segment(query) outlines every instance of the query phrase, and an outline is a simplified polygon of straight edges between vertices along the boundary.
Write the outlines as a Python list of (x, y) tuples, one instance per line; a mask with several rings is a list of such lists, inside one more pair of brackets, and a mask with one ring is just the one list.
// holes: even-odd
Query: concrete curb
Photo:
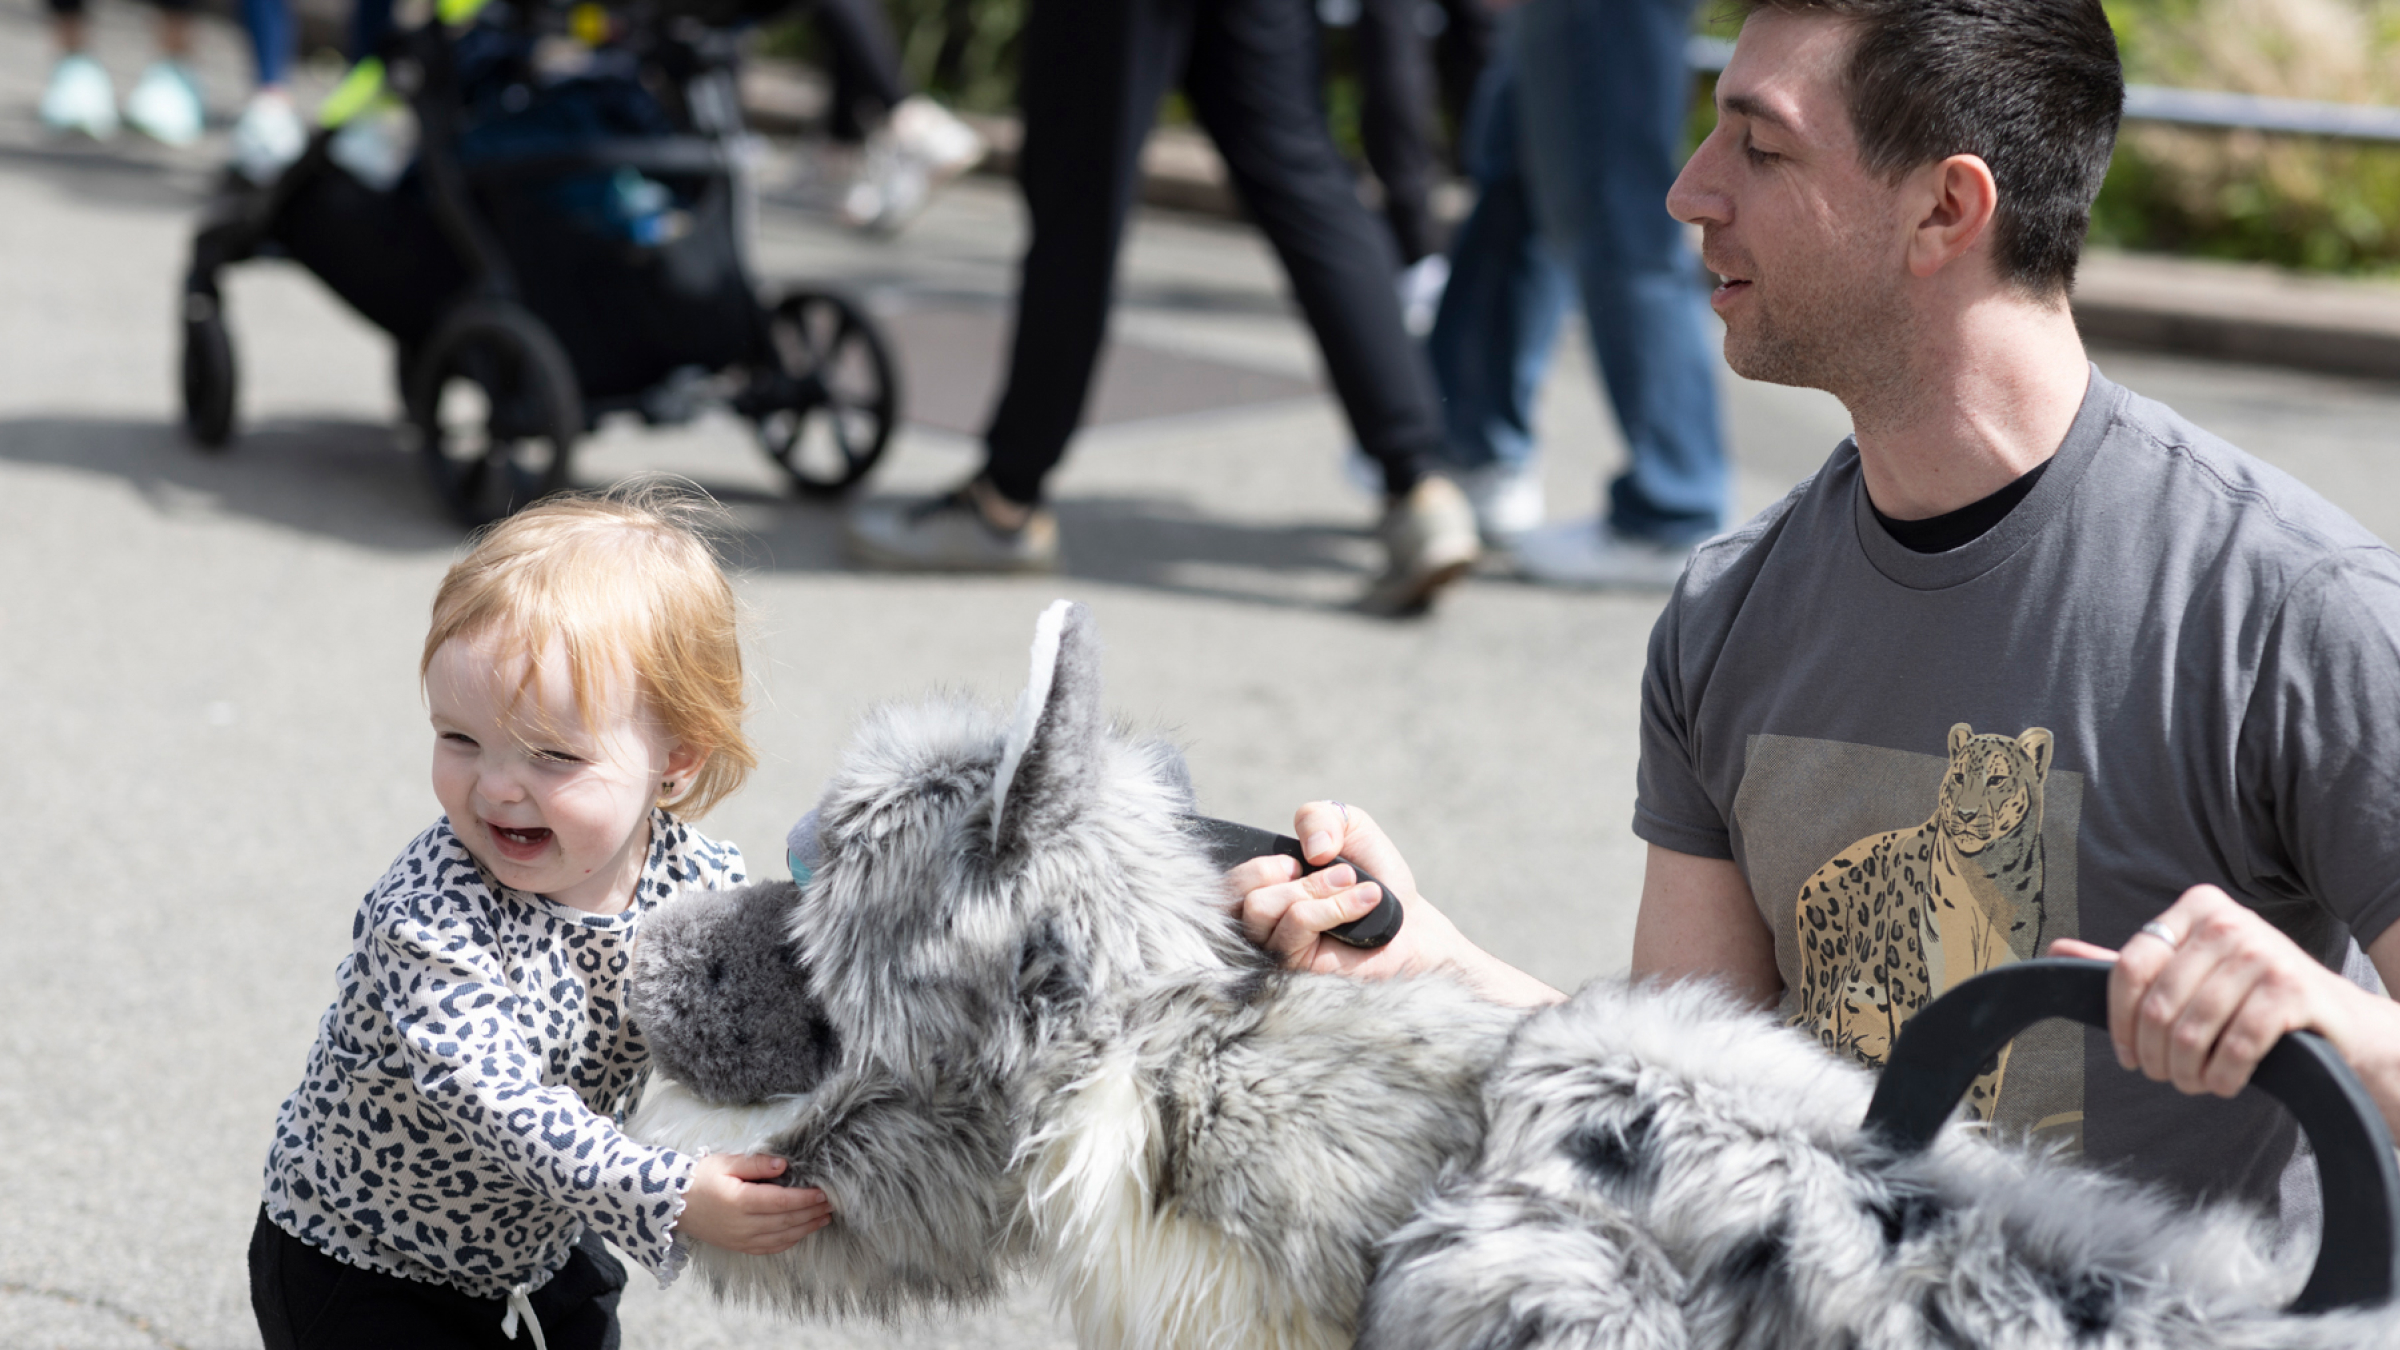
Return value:
[(2088, 339), (2151, 350), (2347, 375), (2400, 379), (2400, 285), (2293, 273), (2263, 265), (2093, 251), (2080, 269), (2073, 305), (2078, 324)]

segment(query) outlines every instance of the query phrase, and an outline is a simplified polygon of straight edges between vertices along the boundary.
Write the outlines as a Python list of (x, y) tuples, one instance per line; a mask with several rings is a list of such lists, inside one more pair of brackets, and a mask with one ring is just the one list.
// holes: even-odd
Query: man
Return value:
[[(2114, 44), (2097, 0), (1755, 0), (1717, 94), (1720, 120), (1669, 194), (1672, 212), (1701, 226), (1730, 364), (1746, 377), (1829, 389), (1851, 410), (1856, 434), (1778, 506), (1698, 552), (1652, 634), (1635, 831), (1651, 845), (1632, 955), (1637, 977), (1712, 977), (1870, 1065), (1922, 1002), (1975, 971), (2042, 952), (2113, 956), (2110, 1045), (2055, 1024), (2022, 1037), (1977, 1085), (1977, 1114), (2183, 1191), (2276, 1204), (2295, 1135), (2262, 1099), (2181, 1099), (2154, 1084), (2230, 1098), (2283, 1030), (2309, 1026), (2331, 1037), (2400, 1126), (2400, 1007), (2336, 974), (2361, 943), (2388, 985), (2400, 968), (2400, 558), (2300, 485), (2091, 370), (2066, 299), (2123, 97)], [(1394, 949), (1360, 961), (1315, 936), (1374, 902), (1343, 868), (1295, 883), (1288, 863), (1256, 859), (1237, 873), (1252, 934), (1298, 961), (1375, 972), (1453, 961), (1500, 998), (1556, 997), (1476, 948), (1421, 903)], [(1304, 807), (1297, 830), (1316, 859), (1344, 852), (1415, 900), (1406, 867), (1357, 808)], [(2286, 1230), (2305, 1224), (2312, 1197), (2291, 1187)]]

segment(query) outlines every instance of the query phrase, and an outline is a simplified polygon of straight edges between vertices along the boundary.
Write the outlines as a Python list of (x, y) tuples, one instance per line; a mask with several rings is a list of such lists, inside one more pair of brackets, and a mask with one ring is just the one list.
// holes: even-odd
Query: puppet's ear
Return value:
[(1059, 599), (1040, 616), (1032, 648), (1030, 678), (1009, 731), (992, 790), (993, 841), (996, 852), (1009, 853), (1023, 841), (1063, 821), (1088, 792), (1098, 773), (1102, 721), (1097, 638), (1089, 609), (1079, 604)]

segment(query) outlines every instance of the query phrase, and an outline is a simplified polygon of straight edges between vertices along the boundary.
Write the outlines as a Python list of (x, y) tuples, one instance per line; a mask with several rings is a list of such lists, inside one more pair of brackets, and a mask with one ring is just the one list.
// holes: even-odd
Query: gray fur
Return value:
[[(1476, 1085), (1520, 1015), (1481, 1001), (1446, 976), (1378, 984), (1279, 971), (1239, 934), (1219, 873), (1183, 822), (1192, 809), (1188, 775), (1172, 747), (1110, 729), (1102, 719), (1095, 638), (1086, 612), (1067, 610), (1039, 713), (1015, 720), (957, 697), (871, 713), (816, 811), (816, 854), (808, 887), (766, 883), (646, 934), (634, 969), (635, 1011), (664, 1074), (710, 1102), (757, 1101), (761, 1084), (808, 1093), (784, 1104), (800, 1113), (773, 1142), (796, 1181), (823, 1186), (837, 1201), (835, 1226), (770, 1259), (699, 1249), (695, 1261), (719, 1291), (804, 1311), (882, 1313), (971, 1302), (990, 1294), (1010, 1268), (1066, 1261), (1030, 1218), (1026, 1174), (1086, 1083), (1125, 1063), (1157, 1127), (1141, 1143), (1139, 1180), (1155, 1210), (1220, 1235), (1289, 1294), (1290, 1307), (1253, 1310), (1264, 1320), (1351, 1326), (1382, 1238), (1482, 1132)], [(786, 1041), (799, 1060), (816, 1044), (839, 1044), (839, 1061), (815, 1076), (778, 1070)], [(781, 909), (782, 927), (769, 936), (761, 916)], [(1009, 783), (994, 791), (1001, 763), (1014, 759)]]
[(800, 950), (785, 935), (796, 890), (787, 883), (767, 883), (725, 892), (700, 892), (652, 917), (637, 955), (641, 976), (632, 989), (633, 1012), (659, 1059), (684, 1067), (684, 1081), (716, 1103), (742, 1103), (809, 1091), (835, 1066), (838, 1038), (812, 995)]
[[(1895, 1159), (1859, 1130), (1872, 1083), (1863, 1072), (1704, 985), (1657, 988), (1605, 981), (1530, 1019), (1483, 1002), (1445, 975), (1377, 983), (1278, 971), (1238, 933), (1221, 880), (1184, 824), (1192, 800), (1180, 755), (1104, 724), (1089, 616), (1071, 608), (1047, 620), (1034, 689), (1015, 717), (953, 697), (871, 714), (816, 811), (810, 883), (761, 885), (654, 920), (635, 958), (635, 1011), (674, 1090), (732, 1106), (722, 1147), (768, 1147), (835, 1199), (835, 1224), (775, 1258), (699, 1249), (694, 1258), (718, 1291), (805, 1312), (889, 1314), (979, 1301), (1019, 1268), (1048, 1275), (1087, 1345), (1366, 1347), (1376, 1350), (1714, 1350), (1718, 1347), (2400, 1347), (2392, 1313), (2281, 1316), (2300, 1274), (2266, 1264), (2243, 1211), (2180, 1208), (2135, 1187), (1954, 1127), (1923, 1158)], [(668, 1129), (655, 1089), (635, 1129)]]
[(1791, 1350), (1940, 1347), (2400, 1346), (2400, 1325), (2389, 1311), (2300, 1318), (2279, 1313), (2304, 1273), (2268, 1264), (2257, 1219), (2232, 1205), (2189, 1210), (2145, 1189), (1954, 1125), (1927, 1155), (1895, 1159), (1859, 1128), (1873, 1085), (1867, 1073), (1703, 984), (1658, 988), (1603, 982), (1524, 1024), (1485, 1087), (1490, 1127), (1480, 1157), (1446, 1176), (1437, 1193), (1390, 1241), (1358, 1342), (1370, 1350), (1779, 1347)]

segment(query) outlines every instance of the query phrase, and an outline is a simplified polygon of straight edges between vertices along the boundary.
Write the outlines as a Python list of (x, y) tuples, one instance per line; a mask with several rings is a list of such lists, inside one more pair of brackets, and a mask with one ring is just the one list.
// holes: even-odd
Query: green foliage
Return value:
[[(1016, 94), (1017, 50), (1030, 0), (882, 0), (901, 53), (902, 66), (914, 86), (931, 93), (955, 108), (998, 113), (1012, 108)], [(822, 65), (823, 53), (805, 9), (770, 26), (762, 38), (761, 49), (771, 55)]]
[[(2400, 149), (2243, 132), (2226, 133), (2127, 123), (2093, 214), (2092, 239), (2125, 248), (2261, 261), (2319, 271), (2380, 272), (2400, 267)], [(2392, 0), (2106, 0), (2130, 81), (2345, 102), (2400, 102), (2400, 4)]]

